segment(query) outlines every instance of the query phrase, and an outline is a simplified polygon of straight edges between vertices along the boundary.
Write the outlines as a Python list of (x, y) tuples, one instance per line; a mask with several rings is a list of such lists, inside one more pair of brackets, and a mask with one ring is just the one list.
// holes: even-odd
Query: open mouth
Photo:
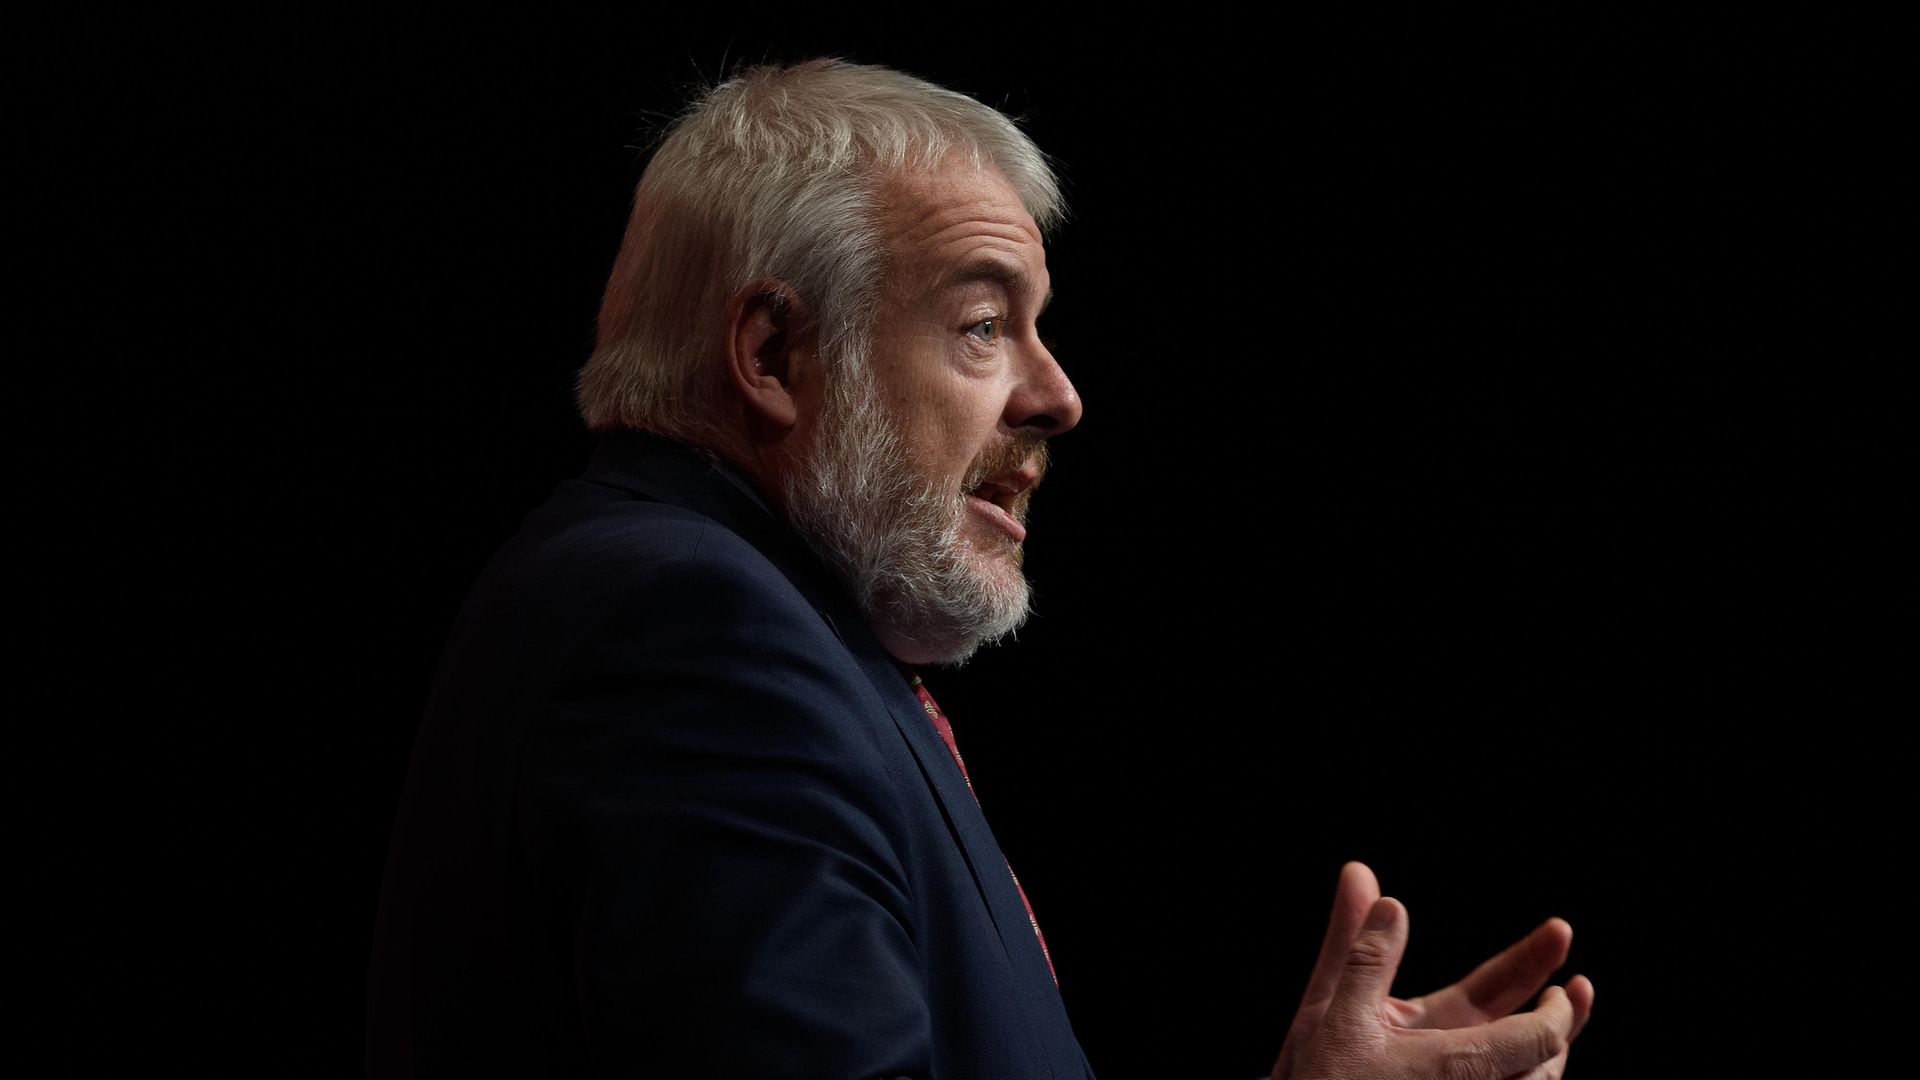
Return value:
[(1018, 517), (1018, 491), (989, 482), (980, 484), (967, 493), (971, 496), (992, 504), (1014, 516)]
[(1020, 491), (988, 483), (977, 486), (967, 493), (969, 501), (979, 513), (988, 518), (1017, 543), (1025, 540), (1026, 530), (1020, 519), (1025, 501)]
[(994, 524), (1017, 545), (1026, 539), (1025, 517), (1034, 489), (1044, 476), (1047, 464), (1044, 443), (1032, 444), (1017, 441), (978, 462), (978, 471), (970, 472), (967, 479), (977, 481), (965, 489), (966, 500), (975, 512)]

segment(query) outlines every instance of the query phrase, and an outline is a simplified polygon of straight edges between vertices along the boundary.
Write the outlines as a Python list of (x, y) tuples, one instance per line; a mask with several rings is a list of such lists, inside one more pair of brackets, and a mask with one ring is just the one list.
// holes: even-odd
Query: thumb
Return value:
[(1377, 1016), (1380, 1005), (1388, 996), (1408, 939), (1408, 921), (1403, 907), (1395, 899), (1384, 897), (1374, 903), (1349, 949), (1339, 983), (1329, 1008), (1356, 1019)]

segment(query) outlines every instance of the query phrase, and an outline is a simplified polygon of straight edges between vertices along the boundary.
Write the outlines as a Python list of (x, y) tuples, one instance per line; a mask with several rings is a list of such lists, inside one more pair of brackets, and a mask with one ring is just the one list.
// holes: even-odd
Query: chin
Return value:
[(965, 628), (904, 625), (897, 621), (874, 621), (874, 629), (881, 642), (896, 659), (908, 664), (958, 666), (965, 664), (983, 647), (994, 645), (1014, 633), (1024, 622), (1028, 613), (1023, 592), (1019, 609), (993, 621)]
[(1020, 629), (1031, 612), (1031, 589), (1019, 566), (1019, 544), (995, 542), (984, 550), (969, 538), (954, 538), (958, 541), (938, 561), (946, 572), (919, 579), (922, 587), (888, 595), (876, 595), (867, 613), (882, 642), (895, 657), (907, 663), (961, 665), (981, 648), (998, 643)]

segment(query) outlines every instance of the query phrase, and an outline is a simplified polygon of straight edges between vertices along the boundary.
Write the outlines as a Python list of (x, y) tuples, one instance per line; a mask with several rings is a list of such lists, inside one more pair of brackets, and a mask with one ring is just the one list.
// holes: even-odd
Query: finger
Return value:
[(1408, 921), (1403, 907), (1395, 899), (1383, 897), (1374, 903), (1347, 951), (1339, 982), (1329, 1006), (1329, 1016), (1339, 1012), (1349, 1024), (1378, 1024), (1380, 1005), (1387, 998), (1408, 938)]
[(1565, 1071), (1570, 1054), (1572, 1040), (1578, 1036), (1590, 1014), (1594, 993), (1592, 983), (1583, 976), (1577, 976), (1567, 983), (1565, 989), (1574, 1013), (1568, 1044), (1552, 1059), (1510, 1080), (1560, 1080)]
[(1347, 960), (1347, 951), (1372, 905), (1380, 897), (1377, 881), (1369, 867), (1357, 861), (1349, 861), (1340, 869), (1329, 925), (1313, 970), (1271, 1075), (1277, 1080), (1291, 1076), (1295, 1058), (1303, 1045), (1309, 1041), (1338, 985)]
[(1574, 1020), (1569, 1039), (1576, 1038), (1583, 1029), (1590, 1017), (1595, 996), (1595, 989), (1590, 979), (1583, 975), (1577, 975), (1568, 981), (1565, 988), (1574, 1012)]
[(1452, 1050), (1459, 1060), (1461, 1074), (1506, 1077), (1527, 1075), (1529, 1071), (1563, 1058), (1569, 1049), (1575, 1018), (1575, 1011), (1567, 993), (1560, 987), (1551, 987), (1542, 994), (1539, 1004), (1530, 1012), (1508, 1016), (1477, 1027), (1441, 1033), (1453, 1043)]
[(1369, 911), (1380, 896), (1378, 883), (1371, 869), (1359, 861), (1350, 861), (1341, 868), (1327, 931), (1302, 1000), (1302, 1008), (1330, 1001), (1340, 981), (1350, 947)]
[(1424, 1027), (1450, 1028), (1470, 1026), (1510, 1014), (1530, 1000), (1565, 961), (1572, 939), (1572, 927), (1564, 920), (1553, 917), (1520, 940), (1488, 960), (1453, 985), (1417, 1000), (1422, 1012), (1415, 1024)]

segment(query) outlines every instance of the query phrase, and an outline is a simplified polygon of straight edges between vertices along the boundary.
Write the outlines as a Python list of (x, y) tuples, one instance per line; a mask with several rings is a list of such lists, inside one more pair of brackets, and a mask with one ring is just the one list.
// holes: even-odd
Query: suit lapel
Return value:
[(1025, 954), (1022, 945), (1031, 944), (1037, 953), (1037, 943), (1011, 880), (1008, 864), (957, 764), (892, 658), (861, 656), (863, 668), (879, 692), (899, 732), (914, 755), (968, 863), (1013, 967), (1029, 975), (1019, 958)]
[[(919, 765), (976, 884), (1010, 968), (1017, 973), (1023, 1007), (1019, 1010), (1036, 1053), (1056, 1076), (1060, 1075), (1052, 1048), (1060, 1045), (1057, 1039), (1043, 1041), (1032, 1020), (1055, 1010), (1064, 1024), (1064, 1008), (1011, 875), (1010, 867), (956, 762), (895, 663), (875, 642), (872, 652), (854, 650), (864, 670)], [(862, 637), (872, 641), (872, 634), (861, 624)]]

